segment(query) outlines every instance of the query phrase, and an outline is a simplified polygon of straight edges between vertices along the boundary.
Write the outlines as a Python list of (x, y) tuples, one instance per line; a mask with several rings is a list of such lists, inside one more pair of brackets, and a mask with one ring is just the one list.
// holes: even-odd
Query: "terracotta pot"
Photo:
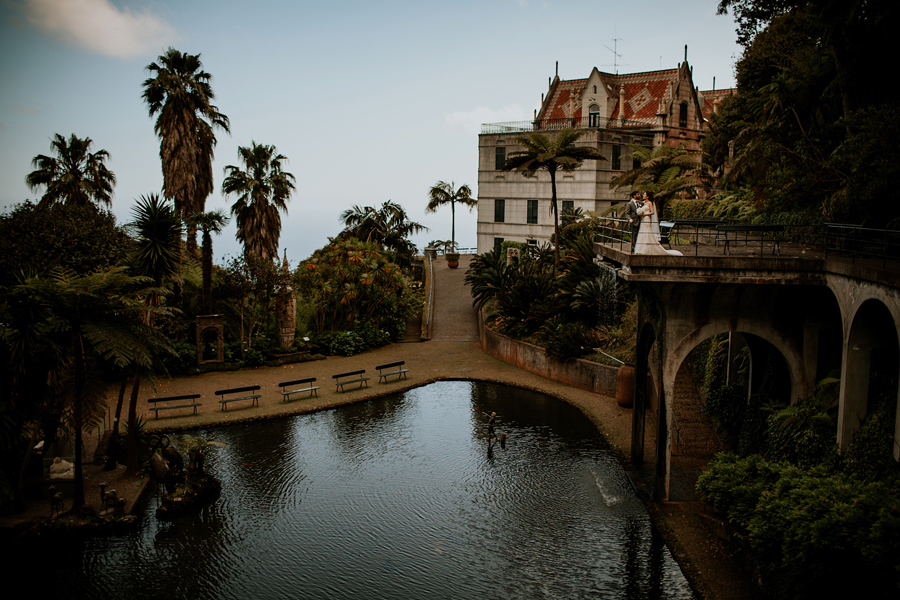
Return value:
[(450, 268), (457, 268), (459, 264), (459, 253), (447, 253), (446, 255), (447, 263)]
[(633, 365), (626, 363), (619, 367), (617, 374), (617, 388), (616, 399), (617, 403), (620, 407), (629, 408), (633, 406), (634, 385), (635, 377), (635, 370)]

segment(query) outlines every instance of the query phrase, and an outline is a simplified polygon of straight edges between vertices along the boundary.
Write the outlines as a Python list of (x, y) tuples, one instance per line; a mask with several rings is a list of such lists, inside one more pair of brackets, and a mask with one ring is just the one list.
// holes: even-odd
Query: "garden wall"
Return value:
[(483, 350), (493, 357), (545, 378), (579, 388), (615, 398), (617, 368), (581, 359), (562, 361), (547, 356), (543, 348), (513, 339), (489, 329), (484, 324), (483, 315), (479, 315), (479, 334)]

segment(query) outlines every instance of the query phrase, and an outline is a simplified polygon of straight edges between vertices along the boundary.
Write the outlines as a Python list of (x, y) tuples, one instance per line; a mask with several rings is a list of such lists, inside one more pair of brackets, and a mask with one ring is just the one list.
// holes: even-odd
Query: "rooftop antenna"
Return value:
[[(613, 53), (614, 57), (612, 65), (614, 68), (614, 74), (618, 75), (618, 59), (622, 59), (622, 55), (617, 52), (617, 42), (623, 38), (613, 38), (614, 46), (615, 47), (611, 48), (607, 45), (603, 46)], [(609, 66), (608, 64), (603, 66)]]

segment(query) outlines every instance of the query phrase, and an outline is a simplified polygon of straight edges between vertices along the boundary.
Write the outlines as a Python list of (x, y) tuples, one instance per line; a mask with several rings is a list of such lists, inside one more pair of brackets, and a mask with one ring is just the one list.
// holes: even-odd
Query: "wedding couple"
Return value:
[(625, 208), (625, 218), (631, 225), (631, 250), (633, 254), (683, 256), (678, 250), (667, 250), (660, 243), (659, 221), (655, 206), (652, 200), (652, 192), (643, 191), (643, 200), (639, 191), (633, 191), (630, 199)]

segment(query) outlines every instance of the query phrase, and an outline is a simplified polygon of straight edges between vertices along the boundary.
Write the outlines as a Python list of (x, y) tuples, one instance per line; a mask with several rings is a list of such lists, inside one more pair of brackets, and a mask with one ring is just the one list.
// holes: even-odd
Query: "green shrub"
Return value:
[(839, 379), (826, 379), (818, 383), (815, 395), (775, 412), (768, 418), (767, 429), (766, 454), (771, 461), (788, 461), (803, 468), (810, 468), (817, 465), (833, 465), (837, 459), (836, 430), (836, 420), (837, 394), (839, 390)]
[(727, 448), (735, 451), (739, 448), (740, 436), (744, 421), (744, 417), (748, 402), (746, 389), (740, 384), (733, 383), (718, 387), (710, 391), (706, 399), (706, 409), (708, 414), (717, 420), (718, 430)]
[(246, 350), (244, 354), (244, 358), (243, 365), (249, 367), (253, 367), (262, 366), (268, 359), (268, 355), (258, 348), (254, 347)]
[(182, 341), (173, 343), (175, 353), (163, 355), (162, 360), (167, 371), (170, 376), (177, 376), (189, 374), (197, 365), (197, 352), (196, 348), (193, 344)]
[(673, 199), (666, 202), (661, 217), (664, 220), (674, 221), (675, 220), (684, 220), (708, 218), (706, 214), (711, 202), (704, 200), (679, 200)]
[(865, 482), (845, 473), (835, 473), (824, 467), (803, 470), (784, 462), (768, 462), (755, 455), (744, 458), (727, 454), (716, 456), (709, 469), (698, 478), (697, 489), (714, 508), (724, 514), (737, 529), (737, 535), (747, 541), (764, 578), (764, 587), (773, 597), (831, 597), (855, 594), (860, 581), (866, 581), (866, 596), (870, 598), (894, 598), (900, 583), (900, 479), (894, 477), (885, 481)]
[(551, 357), (563, 360), (575, 359), (591, 352), (597, 341), (591, 330), (581, 323), (566, 323), (561, 316), (557, 316), (546, 322), (540, 327), (539, 336), (544, 345), (546, 354)]
[(752, 220), (755, 224), (774, 225), (782, 225), (784, 229), (784, 239), (791, 242), (808, 245), (825, 246), (826, 229), (822, 216), (815, 213), (791, 212), (761, 214)]
[(361, 352), (367, 348), (362, 338), (355, 331), (345, 331), (343, 332), (338, 332), (333, 338), (329, 347), (329, 352), (331, 355), (352, 356)]

